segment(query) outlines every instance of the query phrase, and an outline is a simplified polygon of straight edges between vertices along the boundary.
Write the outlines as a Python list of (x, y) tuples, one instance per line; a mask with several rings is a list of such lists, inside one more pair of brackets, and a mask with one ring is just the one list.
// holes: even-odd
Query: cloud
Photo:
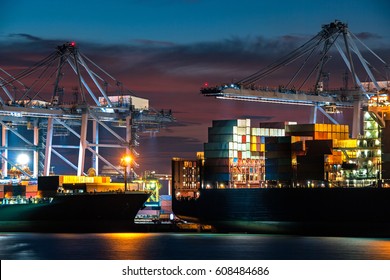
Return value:
[[(232, 37), (224, 40), (189, 44), (177, 44), (170, 42), (147, 39), (137, 39), (126, 45), (105, 45), (86, 42), (78, 42), (81, 52), (85, 54), (114, 77), (118, 78), (128, 88), (136, 92), (141, 90), (147, 94), (153, 95), (157, 92), (164, 93), (183, 91), (198, 91), (205, 81), (211, 85), (236, 81), (246, 77), (270, 64), (295, 49), (307, 40), (306, 36), (294, 35), (286, 35), (279, 38), (249, 37)], [(51, 52), (55, 51), (56, 46), (63, 44), (67, 40), (55, 39), (47, 40), (33, 35), (20, 33), (10, 35), (10, 40), (0, 43), (0, 47), (5, 51), (0, 54), (1, 67), (19, 69), (24, 65), (29, 66)], [(288, 67), (284, 67), (272, 77), (264, 82), (268, 86), (272, 85), (277, 86), (282, 80), (289, 80), (300, 64), (296, 62)], [(358, 34), (359, 38), (380, 38), (377, 34), (365, 32)], [(389, 55), (389, 48), (383, 48), (379, 51), (385, 54), (385, 60)], [(31, 42), (38, 44), (32, 48)], [(334, 56), (331, 61), (336, 61)]]
[[(206, 82), (210, 85), (234, 82), (246, 77), (279, 59), (307, 41), (307, 37), (300, 35), (287, 35), (278, 38), (252, 37), (241, 37), (235, 36), (219, 41), (201, 42), (190, 44), (175, 44), (171, 42), (159, 41), (148, 39), (138, 39), (129, 44), (116, 44), (106, 45), (87, 42), (77, 42), (81, 52), (122, 83), (124, 87), (143, 97), (159, 101), (160, 108), (171, 109), (171, 100), (182, 104), (189, 103), (185, 106), (195, 109), (197, 96), (193, 94), (199, 93), (200, 87)], [(0, 42), (0, 47), (5, 51), (0, 53), (1, 67), (16, 73), (42, 59), (55, 50), (56, 46), (63, 44), (67, 40), (38, 38), (32, 34), (10, 34), (10, 39), (5, 42)], [(292, 77), (302, 62), (298, 61), (282, 68), (268, 78), (261, 81), (261, 85), (272, 87), (287, 83)], [(331, 76), (333, 84), (342, 82), (341, 76), (345, 69), (338, 61), (336, 52), (326, 67), (326, 71), (333, 69), (337, 71)], [(390, 47), (379, 49), (379, 53), (385, 60), (390, 58)], [(114, 85), (108, 88), (112, 93), (119, 89), (111, 79), (107, 80)], [(374, 37), (376, 34), (362, 33), (360, 37)], [(313, 66), (313, 61), (306, 69), (311, 70)], [(187, 118), (186, 114), (178, 113), (183, 117)], [(37, 45), (31, 47), (32, 42)], [(177, 111), (183, 111), (180, 107)], [(311, 87), (310, 81), (307, 85)], [(68, 89), (73, 86), (69, 85)]]
[(145, 39), (136, 39), (132, 41), (135, 42), (137, 44), (148, 46), (172, 46), (176, 45), (175, 43), (166, 41), (160, 41)]
[(10, 38), (20, 38), (25, 39), (29, 41), (35, 41), (33, 42), (39, 41), (43, 41), (43, 39), (29, 34), (21, 33), (14, 33), (9, 35)]
[(355, 34), (360, 40), (377, 39), (381, 39), (384, 38), (380, 35), (375, 33), (367, 32), (361, 32), (356, 34)]

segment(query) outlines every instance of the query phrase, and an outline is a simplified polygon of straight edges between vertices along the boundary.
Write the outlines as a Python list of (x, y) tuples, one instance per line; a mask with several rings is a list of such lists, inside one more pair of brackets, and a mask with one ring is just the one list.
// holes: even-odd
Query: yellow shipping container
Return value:
[(291, 136), (291, 143), (299, 142), (300, 140), (300, 136)]
[(251, 138), (251, 143), (257, 143), (257, 137), (254, 135), (252, 135)]
[(110, 182), (110, 181), (109, 177), (96, 176), (94, 177), (79, 176), (69, 175), (63, 175), (65, 176), (60, 176), (60, 177), (59, 181), (60, 185), (65, 184), (87, 183), (97, 183), (97, 184), (101, 183)]

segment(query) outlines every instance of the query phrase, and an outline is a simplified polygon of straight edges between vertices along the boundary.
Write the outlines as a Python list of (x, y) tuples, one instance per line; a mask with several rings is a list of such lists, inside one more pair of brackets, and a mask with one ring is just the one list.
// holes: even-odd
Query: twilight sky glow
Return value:
[[(239, 79), (249, 75), (302, 44), (319, 32), (322, 24), (327, 24), (337, 19), (347, 23), (350, 30), (386, 61), (390, 62), (390, 2), (386, 0), (294, 1), (281, 0), (277, 1), (183, 0), (121, 0), (108, 2), (99, 0), (71, 2), (51, 0), (2, 0), (0, 4), (2, 15), (0, 22), (0, 66), (14, 74), (32, 65), (53, 51), (56, 46), (68, 41), (77, 41), (81, 51), (106, 70), (139, 96), (150, 99), (150, 105), (157, 109), (171, 109), (178, 122), (153, 137), (144, 134), (140, 140), (139, 157), (140, 170), (155, 170), (162, 173), (170, 173), (170, 159), (174, 157), (193, 158), (195, 152), (203, 149), (203, 143), (207, 141), (207, 128), (214, 119), (251, 118), (255, 124), (262, 120), (307, 122), (308, 112), (306, 107), (218, 100), (201, 96), (199, 90), (205, 81), (212, 85)], [(292, 74), (285, 70), (268, 83), (275, 86), (290, 78)], [(331, 74), (334, 84), (340, 83), (345, 66)]]

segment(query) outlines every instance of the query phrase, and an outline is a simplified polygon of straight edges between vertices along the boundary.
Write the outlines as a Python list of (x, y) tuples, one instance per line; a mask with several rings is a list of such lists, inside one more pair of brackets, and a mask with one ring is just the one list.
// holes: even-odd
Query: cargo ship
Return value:
[(291, 234), (317, 235), (332, 236), (355, 236), (390, 237), (390, 188), (381, 188), (363, 187), (361, 188), (259, 188), (247, 189), (203, 189), (199, 190), (197, 199), (172, 199), (173, 211), (178, 217), (189, 222), (213, 226), (217, 232), (237, 232), (260, 233)]
[[(134, 226), (134, 218), (149, 197), (151, 193), (135, 190), (123, 191), (123, 184), (110, 184), (82, 182), (64, 183), (64, 176), (47, 176), (38, 178), (37, 193), (27, 192), (23, 185), (5, 186), (7, 190), (14, 189), (13, 195), (8, 194), (2, 198), (0, 208), (0, 231), (57, 232), (115, 232), (132, 230)], [(74, 178), (79, 176), (66, 176)]]
[[(390, 123), (389, 114), (375, 114), (370, 110), (363, 113), (364, 132), (357, 138), (350, 138), (348, 125), (326, 124), (300, 124), (288, 122), (276, 123), (260, 123), (258, 127), (252, 127), (249, 119), (227, 120), (214, 121), (208, 132), (208, 142), (204, 144), (204, 150), (193, 159), (172, 158), (172, 206), (174, 214), (180, 218), (189, 222), (211, 225), (217, 232), (246, 232), (338, 236), (390, 236)], [(388, 111), (389, 106), (380, 108)]]

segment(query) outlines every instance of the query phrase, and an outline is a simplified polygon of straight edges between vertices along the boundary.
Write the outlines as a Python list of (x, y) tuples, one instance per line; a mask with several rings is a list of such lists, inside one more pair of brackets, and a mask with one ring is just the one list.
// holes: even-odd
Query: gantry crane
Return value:
[[(233, 83), (227, 83), (213, 87), (206, 86), (201, 88), (201, 93), (206, 96), (213, 96), (217, 98), (261, 102), (280, 103), (313, 106), (310, 123), (316, 123), (317, 109), (330, 119), (334, 124), (338, 122), (329, 114), (335, 112), (337, 107), (344, 107), (353, 108), (353, 118), (352, 137), (356, 138), (361, 131), (361, 107), (366, 106), (369, 99), (384, 87), (389, 87), (388, 83), (380, 84), (374, 76), (374, 71), (380, 72), (364, 58), (358, 47), (358, 43), (383, 65), (386, 72), (389, 68), (388, 64), (369, 48), (355, 35), (348, 30), (348, 25), (337, 20), (329, 24), (323, 25), (321, 31), (307, 42), (298, 48), (262, 69), (245, 78)], [(328, 82), (329, 76), (324, 69), (326, 64), (331, 58), (331, 46), (335, 46), (346, 66), (352, 78), (353, 84), (351, 88), (346, 86), (337, 90), (329, 90), (323, 87)], [(258, 82), (270, 77), (273, 73), (296, 62), (297, 69), (289, 81), (285, 85), (274, 88), (258, 85)], [(358, 63), (369, 78), (369, 82), (363, 82), (358, 78), (357, 67)], [(307, 85), (311, 81), (312, 90), (303, 90)], [(381, 79), (388, 81), (387, 75), (382, 74)]]
[[(101, 149), (120, 149), (136, 158), (137, 133), (151, 130), (156, 131), (165, 124), (174, 121), (171, 111), (158, 111), (149, 106), (149, 100), (138, 97), (129, 90), (123, 91), (123, 84), (104, 70), (82, 53), (74, 42), (70, 42), (57, 47), (55, 51), (32, 66), (14, 75), (0, 67), (0, 124), (2, 128), (2, 141), (1, 152), (3, 177), (7, 175), (8, 164), (15, 167), (27, 176), (36, 178), (40, 174), (48, 176), (52, 165), (52, 155), (56, 156), (76, 171), (78, 176), (86, 174), (86, 152), (90, 152), (92, 161), (91, 166), (99, 173), (99, 162), (104, 163), (123, 175), (123, 169), (119, 168), (117, 162), (113, 162), (101, 154)], [(12, 150), (25, 151), (33, 154), (33, 174), (28, 174), (17, 165), (8, 155)], [(53, 136), (66, 136), (71, 139), (65, 143), (53, 143)], [(62, 84), (77, 84), (73, 89), (73, 94), (68, 94)], [(19, 143), (10, 143), (9, 138), (9, 133), (15, 134)], [(67, 156), (64, 150), (77, 150), (77, 155)], [(105, 141), (101, 136), (102, 132), (109, 136)], [(109, 93), (114, 87), (115, 95)], [(129, 172), (131, 167), (127, 165), (126, 172)], [(46, 99), (42, 96), (52, 96)], [(137, 164), (134, 160), (133, 166)]]

